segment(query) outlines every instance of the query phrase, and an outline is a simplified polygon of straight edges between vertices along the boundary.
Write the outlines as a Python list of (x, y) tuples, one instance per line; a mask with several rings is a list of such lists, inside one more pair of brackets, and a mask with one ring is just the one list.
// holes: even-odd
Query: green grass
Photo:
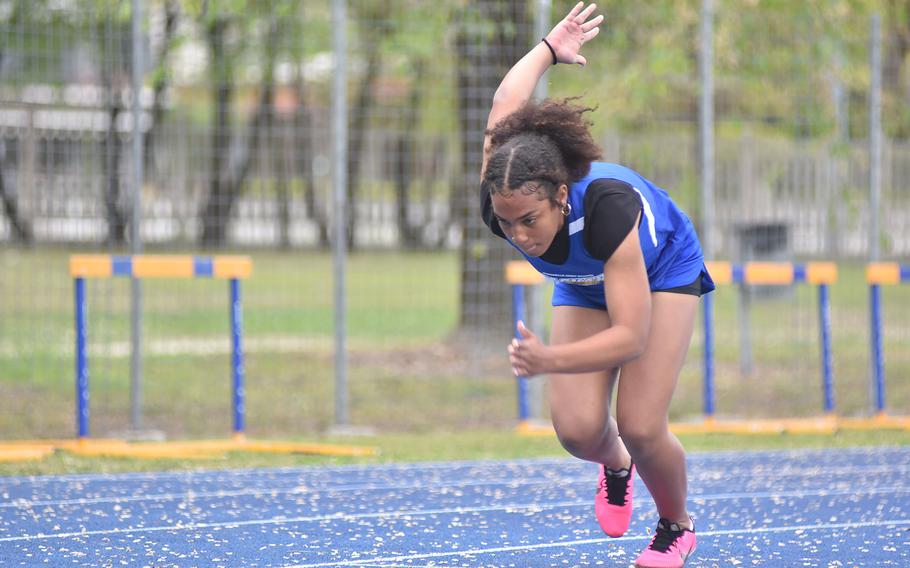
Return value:
[[(450, 338), (458, 320), (459, 262), (455, 252), (421, 253), (371, 252), (354, 254), (348, 262), (349, 422), (390, 434), (471, 429), (506, 429), (515, 422), (515, 387), (503, 352), (493, 340), (489, 353), (472, 353)], [(251, 251), (254, 275), (243, 283), (248, 425), (250, 436), (291, 438), (318, 435), (334, 423), (334, 404), (332, 260), (327, 253)], [(66, 437), (73, 435), (73, 284), (67, 273), (68, 251), (53, 249), (0, 249), (0, 428), (4, 438)], [(231, 431), (227, 284), (219, 280), (191, 280), (152, 280), (144, 282), (143, 426), (162, 430), (171, 438), (220, 437)], [(822, 411), (815, 288), (798, 285), (787, 298), (753, 302), (750, 312), (754, 373), (742, 375), (736, 289), (726, 285), (716, 292), (716, 402), (719, 417), (756, 418), (815, 416)], [(88, 287), (92, 432), (100, 437), (129, 427), (129, 280), (92, 280)], [(832, 289), (832, 328), (837, 409), (842, 415), (869, 415), (867, 293), (861, 264), (840, 263), (841, 279)], [(910, 415), (910, 286), (884, 287), (886, 352), (889, 411)], [(672, 420), (687, 420), (702, 414), (701, 333), (698, 329), (671, 410)]]
[[(346, 458), (233, 452), (224, 458), (192, 460), (161, 459), (149, 460), (121, 458), (87, 458), (61, 452), (39, 461), (0, 464), (0, 476), (20, 475), (39, 475), (94, 472), (118, 472), (249, 468), (333, 465), (343, 464), (466, 460), (498, 460), (567, 455), (554, 436), (526, 437), (517, 435), (508, 429), (480, 429), (454, 432), (431, 431), (405, 434), (387, 434), (365, 437), (323, 437), (306, 441), (376, 447), (381, 451), (377, 457)], [(743, 435), (721, 434), (680, 436), (688, 452), (804, 448), (822, 448), (895, 445), (910, 445), (910, 432), (880, 430), (867, 432), (840, 432), (836, 434), (800, 435)]]
[[(455, 252), (411, 253), (372, 252), (352, 255), (347, 271), (349, 328), (353, 338), (381, 339), (409, 338), (438, 339), (445, 336), (455, 324), (458, 287), (458, 270)], [(331, 257), (323, 252), (280, 253), (254, 252), (254, 276), (242, 282), (246, 333), (252, 336), (264, 333), (305, 333), (331, 335), (335, 323)], [(21, 251), (0, 249), (0, 274), (6, 275), (0, 283), (0, 313), (4, 314), (0, 339), (28, 345), (40, 336), (48, 346), (71, 340), (73, 311), (72, 283), (66, 271), (68, 254), (60, 251)], [(223, 281), (203, 279), (144, 280), (144, 316), (148, 325), (163, 335), (186, 336), (201, 332), (217, 333), (228, 328), (227, 284)], [(106, 331), (117, 336), (129, 332), (130, 284), (128, 279), (90, 280), (88, 286), (88, 309), (91, 327), (104, 326)]]

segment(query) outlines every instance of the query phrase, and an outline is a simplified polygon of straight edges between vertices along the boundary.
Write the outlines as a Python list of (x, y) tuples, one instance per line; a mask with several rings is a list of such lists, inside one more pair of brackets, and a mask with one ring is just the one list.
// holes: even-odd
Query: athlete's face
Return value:
[(504, 234), (517, 246), (530, 256), (537, 257), (543, 254), (548, 250), (565, 219), (563, 208), (568, 196), (568, 188), (563, 184), (556, 193), (555, 202), (547, 198), (539, 191), (530, 191), (515, 190), (505, 195), (496, 193), (491, 196), (493, 212)]

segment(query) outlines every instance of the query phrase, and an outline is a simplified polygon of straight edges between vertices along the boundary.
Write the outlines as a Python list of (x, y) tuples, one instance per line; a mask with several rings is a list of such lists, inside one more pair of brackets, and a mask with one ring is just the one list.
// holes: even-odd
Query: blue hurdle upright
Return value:
[[(886, 382), (884, 358), (884, 345), (882, 311), (881, 286), (910, 283), (910, 266), (891, 262), (877, 262), (866, 265), (866, 280), (869, 287), (870, 343), (871, 376), (875, 415), (868, 427), (904, 427), (910, 429), (910, 418), (890, 416), (887, 411), (886, 402)], [(862, 423), (858, 424), (853, 424), (861, 427)]]
[[(538, 285), (543, 283), (546, 279), (534, 267), (524, 260), (506, 262), (505, 273), (505, 280), (510, 285), (512, 297), (513, 329), (514, 336), (520, 340), (520, 335), (517, 329), (517, 322), (521, 320), (528, 323), (525, 317), (525, 287)], [(534, 434), (539, 433), (552, 434), (553, 430), (549, 425), (543, 426), (535, 423), (540, 417), (531, 415), (530, 392), (529, 383), (530, 377), (517, 377), (518, 431), (527, 434)]]

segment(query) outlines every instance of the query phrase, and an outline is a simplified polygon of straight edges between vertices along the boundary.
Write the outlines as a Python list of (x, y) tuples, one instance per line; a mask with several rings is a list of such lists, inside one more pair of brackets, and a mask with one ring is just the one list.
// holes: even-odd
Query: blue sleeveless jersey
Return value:
[[(564, 284), (598, 287), (603, 299), (603, 261), (591, 256), (585, 248), (583, 241), (585, 217), (584, 198), (588, 185), (596, 179), (615, 179), (626, 183), (633, 187), (640, 197), (642, 204), (642, 216), (639, 228), (639, 239), (652, 292), (688, 285), (694, 282), (698, 276), (702, 275), (702, 294), (715, 289), (705, 267), (702, 249), (691, 221), (673, 202), (667, 193), (631, 169), (617, 164), (594, 162), (587, 177), (572, 184), (569, 190), (570, 213), (566, 220), (569, 226), (569, 256), (564, 264), (554, 264), (524, 254), (519, 247), (515, 247), (542, 274)], [(594, 290), (585, 290), (585, 296), (594, 296)]]

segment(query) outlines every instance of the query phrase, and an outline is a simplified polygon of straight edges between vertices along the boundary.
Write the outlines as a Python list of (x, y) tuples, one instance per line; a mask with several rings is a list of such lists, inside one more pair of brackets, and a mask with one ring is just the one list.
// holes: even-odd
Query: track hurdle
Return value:
[(245, 419), (244, 367), (242, 341), (242, 312), (240, 279), (249, 277), (252, 271), (251, 258), (244, 256), (172, 256), (150, 255), (119, 256), (111, 255), (72, 255), (69, 262), (70, 275), (74, 278), (76, 345), (76, 413), (77, 439), (86, 439), (89, 435), (89, 369), (87, 351), (87, 306), (84, 280), (116, 277), (137, 278), (213, 278), (229, 280), (230, 298), (230, 322), (232, 341), (232, 394), (233, 430), (235, 439), (242, 439), (244, 435)]
[(837, 266), (830, 262), (811, 262), (804, 264), (772, 262), (748, 262), (743, 264), (715, 261), (706, 263), (708, 270), (716, 284), (739, 284), (788, 285), (794, 283), (806, 283), (818, 286), (818, 312), (824, 418), (813, 420), (750, 421), (741, 423), (721, 425), (715, 420), (714, 325), (713, 299), (711, 293), (703, 297), (704, 350), (703, 355), (703, 387), (704, 423), (700, 425), (678, 425), (676, 431), (730, 431), (753, 432), (798, 430), (815, 431), (833, 431), (836, 427), (833, 366), (832, 361), (830, 320), (830, 295), (829, 286), (837, 281)]
[[(818, 286), (818, 305), (824, 417), (820, 419), (751, 421), (721, 423), (715, 420), (714, 333), (714, 301), (711, 293), (702, 297), (705, 339), (703, 357), (703, 392), (704, 418), (701, 423), (683, 423), (670, 425), (675, 432), (719, 432), (728, 431), (750, 433), (792, 431), (833, 431), (838, 427), (835, 415), (834, 378), (832, 359), (830, 320), (830, 285), (836, 282), (838, 273), (836, 264), (828, 262), (813, 262), (802, 264), (767, 262), (750, 262), (743, 264), (734, 264), (727, 262), (707, 262), (709, 272), (716, 284), (742, 284), (787, 285), (793, 283), (806, 283)], [(512, 287), (513, 325), (524, 316), (524, 286), (541, 284), (545, 279), (526, 261), (512, 261), (506, 264), (506, 280)], [(539, 428), (531, 425), (528, 408), (527, 377), (518, 377), (519, 432), (526, 434), (552, 434), (552, 428)]]
[(869, 287), (870, 339), (870, 352), (871, 372), (873, 384), (875, 415), (871, 421), (871, 426), (902, 426), (910, 428), (910, 418), (889, 417), (886, 408), (886, 384), (884, 358), (881, 285), (894, 285), (910, 282), (910, 265), (901, 265), (897, 263), (885, 262), (869, 263), (866, 267), (866, 280)]

